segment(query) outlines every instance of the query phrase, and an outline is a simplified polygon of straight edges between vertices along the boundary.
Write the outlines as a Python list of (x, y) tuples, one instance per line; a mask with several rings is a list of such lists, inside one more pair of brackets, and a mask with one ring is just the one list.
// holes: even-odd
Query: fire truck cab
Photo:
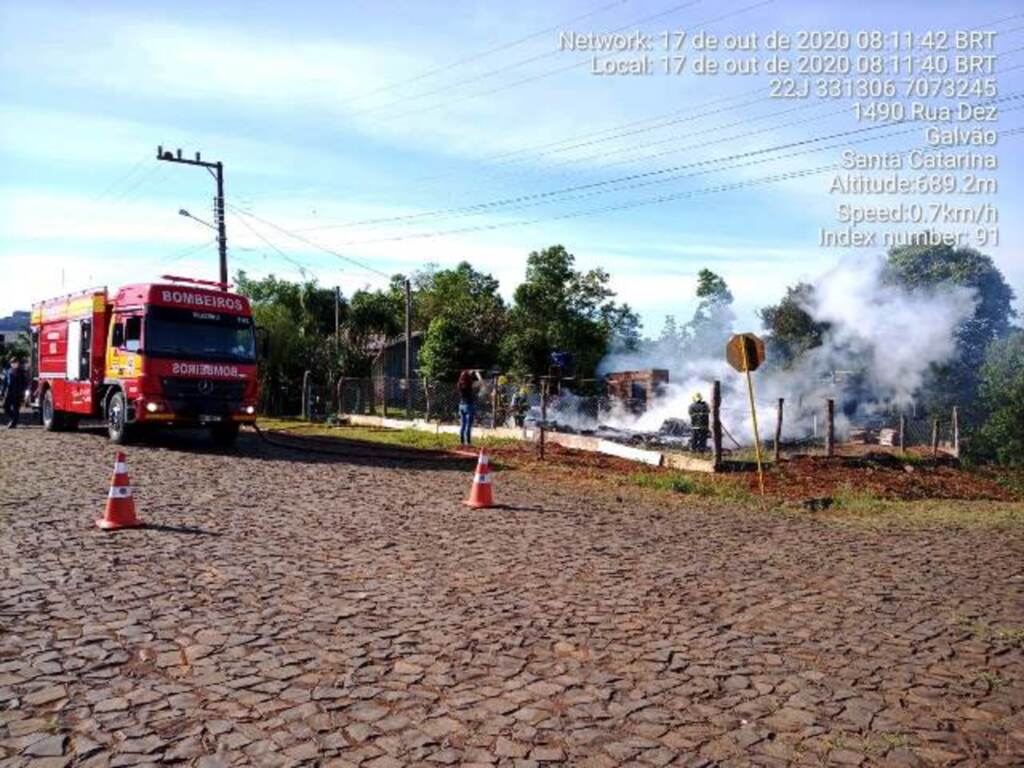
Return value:
[(106, 288), (86, 291), (34, 304), (31, 319), (33, 406), (40, 411), (45, 430), (70, 429), (94, 420), (104, 423), (113, 442), (124, 443), (136, 432), (151, 426), (208, 426), (217, 443), (232, 444), (242, 423), (254, 423), (257, 400), (255, 331), (248, 299), (222, 289), (220, 284), (164, 275), (164, 282), (128, 285), (109, 295)]

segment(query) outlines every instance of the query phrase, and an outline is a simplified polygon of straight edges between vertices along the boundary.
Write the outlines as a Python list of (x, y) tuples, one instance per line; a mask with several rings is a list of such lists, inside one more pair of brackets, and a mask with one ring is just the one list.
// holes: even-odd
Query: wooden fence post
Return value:
[(899, 419), (899, 449), (901, 454), (906, 452), (906, 428), (907, 422), (906, 415), (901, 412)]
[(541, 384), (541, 423), (539, 433), (539, 458), (545, 459), (545, 437), (547, 413), (548, 381), (543, 377)]
[(834, 400), (830, 398), (826, 400), (826, 457), (833, 457), (835, 451), (834, 416)]
[(711, 404), (711, 426), (712, 440), (713, 462), (716, 469), (722, 462), (722, 439), (723, 431), (720, 417), (721, 399), (721, 385), (719, 380), (715, 380), (712, 385)]
[(310, 420), (309, 383), (311, 373), (308, 369), (303, 373), (302, 385), (301, 402), (302, 418), (307, 421)]
[(774, 460), (776, 463), (780, 461), (780, 447), (783, 423), (784, 405), (784, 398), (778, 398), (777, 415), (777, 419), (775, 431), (774, 452)]
[(491, 405), (492, 409), (491, 418), (491, 428), (494, 429), (497, 425), (498, 388), (498, 377), (494, 376), (492, 379), (492, 388)]
[(958, 406), (953, 406), (952, 411), (953, 450), (955, 458), (960, 458), (960, 438), (959, 415), (959, 410)]
[(381, 384), (382, 400), (382, 414), (384, 418), (388, 418), (388, 398), (387, 385), (388, 381), (387, 377), (380, 377)]
[(931, 444), (933, 457), (938, 455), (939, 437), (939, 421), (938, 417), (934, 417), (932, 421), (932, 433)]

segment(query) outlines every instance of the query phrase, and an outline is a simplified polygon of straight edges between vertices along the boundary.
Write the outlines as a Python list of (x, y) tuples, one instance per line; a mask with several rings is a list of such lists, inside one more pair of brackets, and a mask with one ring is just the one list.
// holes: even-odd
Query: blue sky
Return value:
[[(0, 315), (36, 300), (89, 285), (151, 279), (166, 272), (214, 278), (217, 252), (208, 229), (177, 214), (183, 207), (208, 220), (214, 184), (201, 169), (156, 162), (157, 144), (226, 163), (230, 268), (299, 278), (300, 270), (346, 292), (386, 282), (382, 275), (465, 259), (498, 277), (507, 296), (522, 277), (528, 252), (559, 242), (576, 254), (580, 267), (606, 267), (620, 296), (640, 311), (648, 333), (657, 333), (665, 314), (690, 316), (695, 273), (705, 265), (724, 275), (736, 296), (742, 324), (754, 326), (753, 309), (775, 301), (787, 284), (824, 273), (843, 253), (817, 247), (817, 227), (832, 223), (837, 200), (826, 193), (828, 173), (761, 182), (837, 162), (842, 146), (819, 152), (753, 155), (746, 164), (706, 161), (857, 128), (846, 102), (783, 102), (767, 99), (767, 77), (598, 77), (588, 73), (589, 53), (557, 52), (557, 31), (703, 29), (718, 34), (807, 29), (965, 29), (997, 21), (1001, 95), (1023, 90), (1024, 18), (1016, 2), (879, 2), (604, 0), (549, 2), (56, 3), (0, 1)], [(1021, 141), (1007, 137), (998, 150), (1001, 245), (987, 249), (1018, 293), (1024, 294)], [(917, 133), (875, 140), (864, 149), (898, 151), (921, 145)], [(1024, 126), (1024, 112), (1006, 111), (998, 128)], [(301, 234), (302, 242), (264, 222)], [(660, 204), (634, 205), (661, 195)]]

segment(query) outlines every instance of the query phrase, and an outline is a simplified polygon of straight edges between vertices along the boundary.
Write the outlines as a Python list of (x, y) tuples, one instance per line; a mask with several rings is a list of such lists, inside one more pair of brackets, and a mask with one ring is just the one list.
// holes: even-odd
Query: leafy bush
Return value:
[(1006, 338), (992, 343), (989, 347), (979, 375), (979, 405), (982, 416), (981, 425), (971, 437), (969, 448), (971, 459), (992, 461), (1005, 466), (1024, 466), (1024, 331), (1018, 330)]

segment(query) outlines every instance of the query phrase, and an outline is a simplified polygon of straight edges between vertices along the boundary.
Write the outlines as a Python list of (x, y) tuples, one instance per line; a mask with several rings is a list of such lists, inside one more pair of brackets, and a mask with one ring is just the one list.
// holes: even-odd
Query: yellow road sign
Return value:
[(751, 371), (756, 370), (765, 360), (765, 346), (763, 340), (751, 333), (735, 334), (726, 345), (726, 358), (730, 365), (739, 372)]
[(765, 359), (765, 349), (763, 341), (752, 333), (735, 334), (727, 343), (726, 352), (727, 360), (734, 369), (745, 374), (746, 378), (754, 433), (754, 440), (760, 493), (763, 499), (765, 493), (764, 484), (763, 467), (753, 385), (750, 372), (757, 369)]

